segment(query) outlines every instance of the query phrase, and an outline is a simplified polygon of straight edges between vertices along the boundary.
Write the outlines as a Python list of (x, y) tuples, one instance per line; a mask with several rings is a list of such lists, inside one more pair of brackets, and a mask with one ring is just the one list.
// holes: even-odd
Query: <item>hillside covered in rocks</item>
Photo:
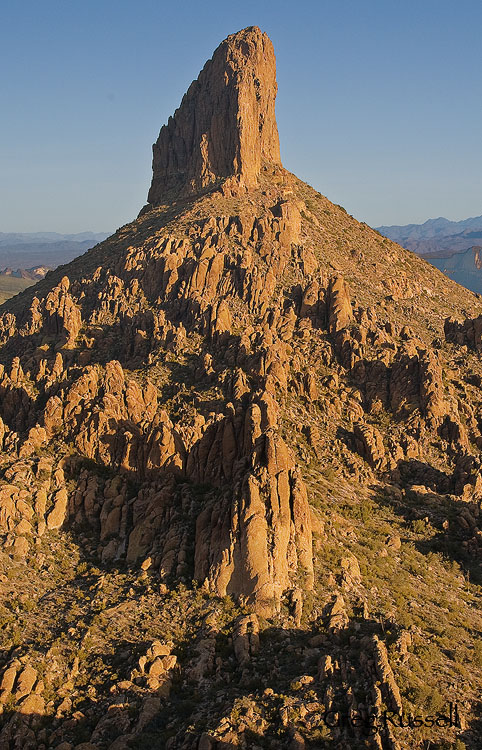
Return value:
[(0, 531), (3, 543), (0, 558), (0, 750), (122, 750), (148, 748), (175, 750), (365, 748), (384, 750), (474, 750), (481, 746), (482, 442), (482, 305), (479, 296), (464, 290), (421, 259), (363, 225), (282, 167), (275, 116), (276, 76), (273, 44), (257, 27), (227, 37), (207, 63), (154, 145), (153, 178), (147, 204), (135, 221), (0, 307)]

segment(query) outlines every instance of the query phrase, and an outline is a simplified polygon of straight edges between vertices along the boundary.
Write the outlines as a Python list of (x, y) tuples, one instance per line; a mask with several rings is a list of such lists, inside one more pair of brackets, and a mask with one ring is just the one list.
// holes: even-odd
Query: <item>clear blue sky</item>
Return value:
[(253, 24), (270, 34), (277, 56), (279, 90), (276, 110), (284, 165), (360, 219), (372, 225), (417, 222), (441, 215), (454, 220), (482, 214), (482, 75), (481, 52), (482, 4), (479, 0), (381, 0), (248, 1), (172, 2), (145, 0), (2, 0), (0, 11), (1, 130), (0, 153), (0, 231), (109, 231), (134, 218), (146, 199), (151, 169), (151, 146), (160, 129), (217, 45), (230, 33)]

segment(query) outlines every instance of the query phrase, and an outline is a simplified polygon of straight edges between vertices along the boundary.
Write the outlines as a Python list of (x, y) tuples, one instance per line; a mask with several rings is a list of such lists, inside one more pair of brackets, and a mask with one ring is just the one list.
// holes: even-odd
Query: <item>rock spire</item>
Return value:
[(161, 129), (158, 139), (153, 147), (153, 178), (148, 197), (149, 204), (158, 205), (174, 195), (195, 194), (223, 179), (233, 176), (246, 185), (254, 184), (264, 162), (281, 166), (278, 131), (275, 118), (276, 78), (276, 64), (273, 46), (268, 36), (257, 27), (249, 27), (227, 37), (216, 50), (211, 60), (206, 63), (197, 80), (192, 83), (175, 113)]

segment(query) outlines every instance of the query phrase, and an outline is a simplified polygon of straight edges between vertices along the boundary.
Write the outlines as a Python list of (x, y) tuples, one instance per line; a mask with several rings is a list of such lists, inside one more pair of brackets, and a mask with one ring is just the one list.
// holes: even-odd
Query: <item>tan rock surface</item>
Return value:
[[(155, 146), (150, 205), (110, 238), (5, 304), (0, 311), (0, 748), (7, 750), (165, 748), (169, 750), (318, 746), (324, 711), (381, 718), (382, 709), (435, 712), (448, 694), (460, 703), (460, 738), (468, 750), (479, 749), (480, 650), (473, 635), (482, 632), (479, 607), (482, 552), (482, 385), (480, 299), (357, 220), (281, 167), (274, 111), (275, 67), (271, 42), (254, 27), (226, 39), (194, 83)], [(418, 750), (420, 735), (394, 727), (368, 738), (374, 748)], [(347, 750), (366, 744), (363, 732), (323, 728), (323, 742)], [(427, 741), (439, 747), (454, 743), (453, 729), (433, 728)]]
[(153, 148), (153, 179), (148, 200), (151, 205), (161, 204), (171, 192), (195, 193), (223, 178), (237, 176), (243, 184), (250, 185), (254, 183), (264, 163), (281, 164), (275, 113), (276, 81), (275, 58), (271, 40), (256, 27), (250, 27), (229, 37), (218, 47), (211, 60), (207, 62), (197, 80), (192, 83), (180, 107), (161, 130), (159, 137)]

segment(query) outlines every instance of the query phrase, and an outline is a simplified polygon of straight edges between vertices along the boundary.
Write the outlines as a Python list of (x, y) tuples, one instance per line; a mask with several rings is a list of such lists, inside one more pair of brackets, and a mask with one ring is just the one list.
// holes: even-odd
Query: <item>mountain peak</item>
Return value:
[(248, 186), (254, 184), (264, 162), (281, 165), (278, 131), (275, 117), (276, 79), (276, 64), (273, 46), (268, 36), (254, 25), (229, 36), (222, 42), (184, 96), (180, 106), (162, 129), (153, 148), (153, 177), (148, 197), (149, 205), (158, 205), (174, 195), (196, 194), (226, 178), (233, 177)]
[[(444, 710), (444, 690), (454, 703), (450, 712), (466, 750), (480, 750), (481, 651), (473, 635), (482, 632), (480, 571), (482, 558), (482, 301), (418, 257), (379, 235), (280, 166), (274, 110), (275, 72), (271, 42), (255, 27), (227, 38), (201, 73), (155, 145), (154, 206), (79, 258), (48, 273), (42, 281), (4, 304), (0, 316), (0, 750), (36, 748), (198, 750), (335, 747), (339, 750), (366, 748), (418, 750), (422, 734), (405, 730), (410, 722), (381, 723), (381, 705), (395, 717)], [(454, 728), (439, 720), (427, 733), (439, 747), (454, 747)], [(351, 722), (354, 695), (362, 704), (369, 732)], [(321, 717), (329, 710), (343, 718), (343, 729)]]

